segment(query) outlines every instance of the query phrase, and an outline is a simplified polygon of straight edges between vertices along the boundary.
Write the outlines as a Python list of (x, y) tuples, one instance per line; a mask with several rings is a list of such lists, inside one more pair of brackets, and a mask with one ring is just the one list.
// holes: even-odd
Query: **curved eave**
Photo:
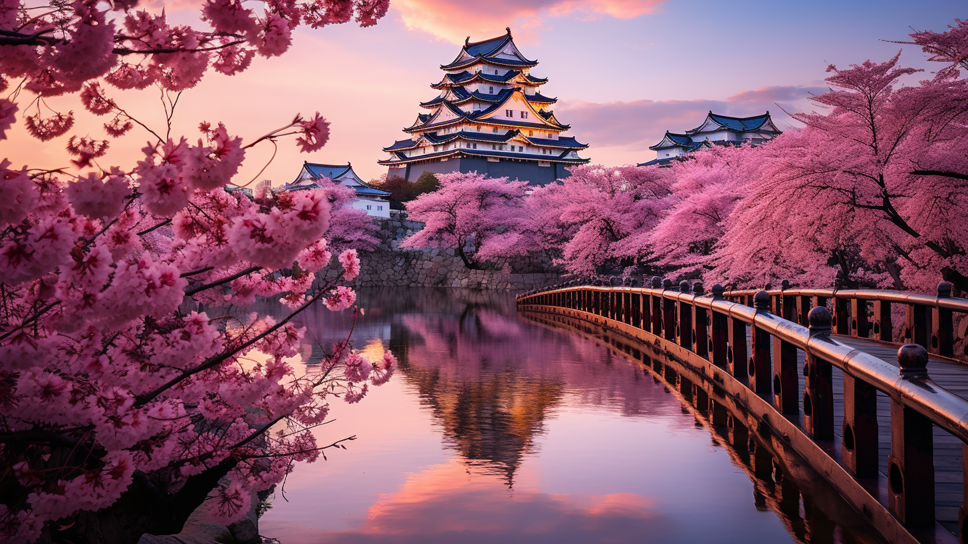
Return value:
[(405, 164), (465, 156), (493, 158), (534, 162), (553, 162), (576, 165), (589, 163), (590, 158), (566, 158), (558, 156), (537, 155), (483, 150), (456, 149), (442, 152), (432, 153), (415, 157), (408, 157), (404, 160), (379, 160), (378, 164), (385, 166), (401, 165)]
[(531, 68), (537, 65), (538, 61), (510, 61), (493, 57), (487, 57), (479, 55), (473, 58), (466, 59), (460, 62), (439, 66), (443, 70), (455, 70), (464, 69), (480, 63), (488, 64), (516, 69), (525, 68)]
[(522, 136), (529, 144), (540, 147), (546, 147), (560, 149), (566, 149), (572, 151), (577, 151), (589, 148), (589, 144), (581, 144), (580, 142), (574, 141), (575, 145), (550, 144), (543, 141), (537, 141), (540, 140), (546, 140), (544, 139), (540, 139), (524, 136)]

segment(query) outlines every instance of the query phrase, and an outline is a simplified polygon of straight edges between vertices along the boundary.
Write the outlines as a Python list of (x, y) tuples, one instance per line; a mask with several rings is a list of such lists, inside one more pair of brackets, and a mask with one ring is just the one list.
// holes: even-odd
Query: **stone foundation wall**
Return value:
[[(546, 258), (539, 257), (519, 258), (509, 262), (497, 263), (485, 270), (469, 270), (453, 249), (403, 250), (399, 246), (403, 239), (423, 228), (423, 223), (407, 220), (406, 212), (392, 211), (389, 219), (377, 219), (380, 224), (380, 246), (372, 252), (361, 252), (362, 274), (350, 283), (353, 287), (437, 287), (523, 291), (546, 286), (560, 281), (560, 274), (556, 272)], [(337, 264), (319, 273), (327, 279), (333, 278), (340, 272)]]

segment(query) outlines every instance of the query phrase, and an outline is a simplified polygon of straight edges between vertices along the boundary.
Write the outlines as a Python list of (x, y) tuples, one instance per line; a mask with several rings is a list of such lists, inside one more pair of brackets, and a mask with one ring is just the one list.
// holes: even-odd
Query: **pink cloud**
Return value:
[(655, 101), (646, 99), (600, 103), (580, 101), (562, 101), (557, 105), (556, 114), (561, 121), (573, 126), (568, 135), (575, 135), (579, 141), (592, 145), (586, 153), (595, 163), (614, 164), (642, 162), (655, 158), (655, 152), (647, 148), (659, 142), (666, 130), (681, 133), (700, 126), (709, 111), (721, 114), (741, 117), (759, 115), (768, 110), (782, 131), (797, 124), (782, 110), (795, 111), (809, 109), (810, 105), (806, 100), (810, 95), (825, 92), (827, 88), (795, 86), (773, 86), (737, 93), (723, 100), (704, 99)]
[(745, 91), (735, 94), (727, 98), (725, 101), (735, 103), (760, 102), (790, 102), (806, 98), (826, 92), (828, 88), (822, 87), (786, 86), (766, 86), (758, 89)]
[(539, 28), (547, 17), (559, 17), (570, 16), (588, 19), (603, 15), (624, 19), (628, 19), (655, 12), (665, 0), (497, 0), (487, 2), (463, 2), (451, 0), (395, 0), (392, 5), (401, 15), (404, 23), (409, 29), (427, 32), (440, 39), (458, 44), (463, 43), (469, 33), (473, 41), (501, 35), (507, 26), (528, 29)]

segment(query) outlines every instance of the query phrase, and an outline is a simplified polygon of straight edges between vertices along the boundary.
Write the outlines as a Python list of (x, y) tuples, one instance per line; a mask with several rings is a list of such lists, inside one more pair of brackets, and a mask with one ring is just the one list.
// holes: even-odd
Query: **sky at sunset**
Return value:
[[(828, 63), (842, 66), (867, 60), (886, 61), (903, 48), (900, 64), (935, 70), (918, 48), (882, 41), (905, 39), (912, 29), (941, 31), (956, 18), (968, 17), (964, 0), (802, 2), (694, 0), (690, 1), (580, 0), (391, 0), (390, 12), (377, 26), (363, 29), (349, 25), (297, 31), (292, 49), (281, 58), (256, 60), (249, 70), (233, 78), (210, 72), (198, 87), (186, 92), (180, 100), (172, 133), (196, 139), (198, 121), (224, 122), (230, 131), (249, 141), (289, 121), (294, 114), (320, 112), (332, 123), (330, 144), (314, 154), (299, 154), (293, 141), (282, 141), (274, 161), (259, 175), (274, 150), (267, 144), (250, 151), (237, 182), (270, 178), (275, 186), (294, 179), (303, 161), (352, 164), (362, 179), (373, 179), (386, 171), (375, 162), (387, 156), (381, 149), (406, 135), (401, 131), (422, 111), (417, 104), (437, 95), (429, 86), (441, 78), (439, 65), (453, 60), (468, 34), (473, 41), (498, 36), (509, 26), (522, 53), (540, 63), (531, 73), (550, 79), (541, 92), (560, 99), (554, 109), (559, 120), (572, 126), (571, 134), (591, 147), (582, 153), (595, 163), (613, 165), (641, 162), (656, 158), (648, 146), (657, 143), (666, 129), (679, 132), (698, 126), (708, 110), (739, 117), (770, 111), (781, 130), (796, 125), (782, 110), (799, 111), (812, 108), (805, 97), (826, 90), (823, 81)], [(18, 166), (55, 168), (66, 166), (66, 135), (45, 144), (28, 137), (22, 127), (0, 144), (0, 155)], [(120, 93), (109, 87), (119, 104), (147, 123), (164, 131), (164, 116), (156, 91)], [(72, 109), (79, 115), (74, 133), (103, 137), (102, 118), (95, 118), (71, 98), (49, 99), (52, 109)], [(117, 142), (102, 163), (132, 167), (147, 136), (125, 139)], [(187, 20), (194, 15), (185, 1), (165, 5), (170, 18)]]

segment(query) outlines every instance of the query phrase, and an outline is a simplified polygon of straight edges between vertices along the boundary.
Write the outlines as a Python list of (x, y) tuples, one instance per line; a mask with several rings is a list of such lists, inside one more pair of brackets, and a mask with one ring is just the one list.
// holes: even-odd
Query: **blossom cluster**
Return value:
[[(362, 361), (346, 341), (328, 361), (326, 374), (307, 374), (291, 363), (305, 339), (291, 318), (316, 303), (341, 311), (355, 305), (356, 293), (337, 282), (319, 283), (315, 274), (336, 258), (347, 280), (360, 273), (357, 250), (372, 244), (372, 227), (346, 206), (347, 194), (336, 187), (276, 194), (265, 189), (253, 197), (225, 188), (236, 179), (250, 147), (292, 135), (303, 152), (320, 149), (329, 139), (329, 126), (323, 116), (299, 117), (247, 145), (222, 123), (199, 123), (200, 137), (170, 136), (129, 115), (108, 91), (159, 87), (163, 93), (184, 91), (198, 84), (209, 68), (230, 75), (249, 68), (254, 56), (273, 57), (286, 51), (299, 24), (316, 27), (352, 20), (368, 27), (387, 12), (387, 0), (266, 1), (208, 0), (200, 9), (206, 29), (171, 22), (165, 14), (138, 8), (138, 0), (57, 2), (45, 7), (12, 0), (0, 0), (0, 92), (21, 81), (0, 103), (0, 141), (17, 121), (42, 142), (70, 133), (75, 113), (50, 111), (44, 98), (75, 93), (88, 113), (104, 117), (108, 137), (131, 137), (136, 125), (152, 137), (131, 169), (100, 164), (110, 140), (78, 135), (67, 137), (66, 159), (54, 170), (25, 167), (0, 159), (0, 371), (0, 479), (0, 541), (29, 543), (49, 532), (76, 543), (107, 538), (90, 515), (111, 517), (117, 540), (136, 541), (141, 533), (176, 533), (187, 516), (184, 504), (204, 504), (216, 518), (228, 523), (247, 512), (253, 492), (274, 486), (300, 461), (313, 461), (322, 449), (311, 430), (326, 420), (331, 398), (359, 402), (370, 385), (386, 383), (396, 366), (391, 354), (377, 362)], [(240, 320), (223, 307), (250, 303), (258, 297), (280, 297), (293, 311), (275, 319), (254, 314)], [(154, 497), (142, 505), (127, 496)]]

